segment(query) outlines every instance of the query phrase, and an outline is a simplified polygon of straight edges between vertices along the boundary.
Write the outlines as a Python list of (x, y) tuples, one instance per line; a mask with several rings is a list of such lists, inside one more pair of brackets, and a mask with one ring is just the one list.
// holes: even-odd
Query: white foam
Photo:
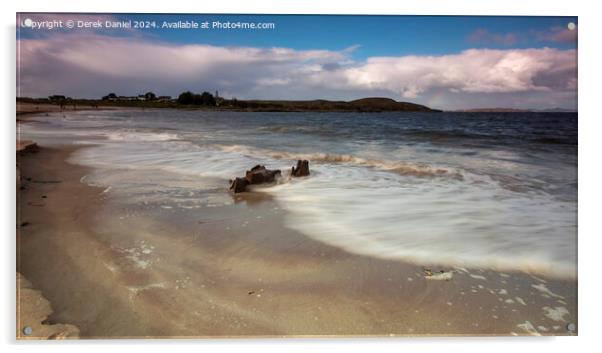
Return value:
[(535, 328), (530, 321), (525, 321), (524, 323), (520, 324), (517, 325), (517, 327), (521, 329), (527, 333), (534, 336), (541, 336), (541, 335)]
[(402, 175), (419, 176), (436, 176), (451, 175), (452, 177), (461, 178), (461, 174), (457, 171), (448, 169), (441, 167), (434, 167), (429, 165), (412, 163), (401, 161), (395, 161), (379, 159), (370, 159), (348, 154), (316, 153), (293, 153), (259, 148), (240, 145), (215, 145), (213, 146), (227, 152), (234, 152), (249, 156), (265, 155), (278, 160), (297, 160), (302, 159), (311, 161), (315, 163), (323, 163), (342, 164), (374, 168)]
[(532, 287), (536, 289), (545, 295), (556, 298), (560, 299), (564, 299), (564, 297), (560, 295), (556, 294), (551, 291), (543, 284), (536, 284), (538, 285), (533, 284)]
[(152, 289), (163, 289), (167, 288), (167, 286), (165, 282), (161, 282), (157, 283), (152, 283), (147, 285), (136, 287), (132, 286), (126, 287), (130, 292), (129, 299), (132, 300), (142, 291), (144, 291)]
[(133, 286), (127, 287), (129, 291), (136, 293), (140, 292), (141, 291), (155, 288), (159, 288), (164, 289), (162, 288), (167, 288), (167, 286), (165, 282), (162, 282), (158, 283), (154, 283), (143, 286), (137, 287), (131, 287)]
[(136, 257), (131, 257), (132, 261), (134, 261), (137, 267), (138, 267), (141, 269), (147, 269), (151, 264), (151, 262), (147, 260), (142, 260)]
[(547, 281), (543, 279), (533, 275), (531, 275), (531, 277), (538, 281), (542, 283), (547, 283)]
[(453, 277), (453, 272), (451, 271), (447, 271), (449, 272), (436, 273), (432, 275), (428, 276), (425, 276), (426, 279), (431, 280), (443, 280), (448, 281), (452, 279)]
[(154, 247), (147, 244), (143, 241), (140, 242), (140, 247), (128, 248), (121, 250), (127, 254), (125, 257), (132, 261), (136, 267), (143, 270), (147, 269), (152, 265), (152, 261), (148, 257), (153, 251)]
[(169, 133), (143, 132), (131, 130), (127, 130), (123, 131), (112, 132), (106, 133), (107, 138), (112, 141), (142, 142), (149, 141), (165, 141), (176, 140), (180, 137), (176, 134)]
[[(389, 259), (399, 259), (420, 264), (427, 263), (458, 267), (486, 268), (544, 273), (551, 276), (575, 277), (574, 251), (567, 250), (574, 247), (574, 218), (572, 213), (556, 202), (507, 193), (492, 185), (479, 186), (456, 180), (395, 178), (381, 172), (348, 166), (313, 165), (312, 176), (264, 189), (275, 197), (287, 211), (286, 225), (313, 238), (355, 253)], [(482, 279), (480, 275), (471, 275), (475, 278)]]
[(115, 273), (119, 270), (118, 269), (115, 265), (104, 262), (103, 263), (103, 264), (110, 272)]
[(471, 277), (475, 279), (483, 280), (487, 280), (487, 278), (481, 275), (470, 274), (470, 278)]
[(547, 307), (545, 307), (541, 308), (545, 311), (544, 315), (554, 321), (564, 321), (564, 317), (565, 315), (569, 315), (569, 310), (564, 307), (554, 307), (554, 308), (545, 306)]

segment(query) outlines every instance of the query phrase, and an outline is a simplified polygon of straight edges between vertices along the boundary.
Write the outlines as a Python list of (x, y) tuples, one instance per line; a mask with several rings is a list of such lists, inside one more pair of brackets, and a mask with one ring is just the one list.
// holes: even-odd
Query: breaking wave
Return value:
[(105, 134), (108, 139), (112, 141), (130, 141), (134, 142), (153, 141), (163, 141), (178, 140), (179, 136), (175, 133), (155, 132), (146, 132), (134, 130), (120, 130), (122, 131), (110, 132)]
[(312, 163), (320, 163), (343, 164), (359, 166), (377, 169), (402, 175), (421, 177), (433, 177), (446, 175), (461, 179), (462, 175), (460, 171), (439, 167), (435, 167), (425, 164), (418, 164), (400, 161), (395, 161), (364, 158), (348, 154), (316, 153), (295, 153), (265, 149), (253, 148), (247, 146), (237, 145), (213, 145), (218, 149), (229, 152), (234, 152), (252, 156), (264, 155), (279, 160), (297, 160), (301, 159), (308, 160)]

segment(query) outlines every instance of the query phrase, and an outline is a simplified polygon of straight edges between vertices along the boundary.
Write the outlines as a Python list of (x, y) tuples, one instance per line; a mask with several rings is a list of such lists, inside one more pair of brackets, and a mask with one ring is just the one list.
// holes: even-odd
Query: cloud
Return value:
[(493, 44), (507, 46), (514, 45), (517, 41), (517, 35), (513, 33), (496, 33), (490, 32), (485, 29), (478, 29), (473, 32), (467, 37), (467, 41), (472, 44)]
[(540, 49), (510, 49), (506, 50), (472, 49), (449, 55), (425, 56), (370, 57), (362, 61), (353, 61), (350, 56), (356, 46), (341, 51), (321, 50), (298, 50), (287, 48), (225, 47), (207, 45), (178, 45), (137, 38), (103, 36), (89, 33), (84, 35), (63, 34), (41, 39), (22, 39), (18, 41), (18, 91), (21, 96), (46, 96), (52, 94), (64, 94), (76, 97), (99, 97), (110, 92), (121, 94), (135, 94), (151, 90), (159, 94), (176, 95), (185, 90), (219, 90), (223, 96), (233, 95), (239, 98), (278, 99), (352, 99), (367, 96), (386, 96), (396, 99), (404, 99), (442, 108), (476, 103), (470, 97), (478, 97), (485, 102), (491, 98), (503, 99), (494, 106), (519, 106), (522, 99), (527, 104), (526, 97), (537, 97), (536, 101), (554, 106), (558, 104), (572, 105), (576, 100), (576, 50)]
[(577, 27), (571, 30), (566, 27), (551, 27), (548, 31), (538, 32), (536, 34), (539, 39), (543, 41), (549, 41), (559, 43), (577, 43), (578, 32)]
[(437, 56), (374, 57), (368, 59), (366, 63), (346, 70), (345, 74), (350, 85), (362, 87), (385, 88), (392, 91), (399, 92), (402, 97), (415, 98), (422, 93), (435, 88), (443, 88), (453, 92), (492, 93), (536, 91), (550, 91), (556, 89), (569, 89), (569, 80), (576, 77), (576, 54), (574, 50), (561, 50), (545, 48), (539, 49), (495, 50), (485, 49), (474, 49), (466, 50), (458, 54)]
[(512, 32), (504, 33), (492, 32), (486, 29), (480, 28), (473, 31), (466, 37), (466, 41), (471, 44), (487, 46), (491, 45), (502, 46), (511, 46), (517, 44), (525, 44), (531, 42), (561, 43), (564, 44), (573, 44), (577, 42), (577, 26), (573, 29), (568, 29), (568, 23), (566, 27), (557, 26), (548, 28), (544, 30), (531, 30), (523, 32)]

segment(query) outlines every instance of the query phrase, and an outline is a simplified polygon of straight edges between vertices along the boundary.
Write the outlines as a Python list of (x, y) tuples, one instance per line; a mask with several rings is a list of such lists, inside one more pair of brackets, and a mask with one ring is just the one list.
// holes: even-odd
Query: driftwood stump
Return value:
[(253, 185), (267, 183), (271, 183), (275, 181), (281, 174), (281, 170), (270, 170), (261, 165), (257, 165), (250, 170), (246, 171), (245, 177), (238, 177), (231, 181), (230, 188), (234, 193), (238, 193), (246, 191), (246, 187), (249, 185)]
[[(271, 183), (275, 182), (277, 178), (281, 176), (281, 170), (270, 170), (261, 165), (256, 165), (251, 170), (247, 170), (244, 177), (237, 177), (230, 181), (230, 190), (236, 193), (245, 192), (247, 187), (247, 186), (260, 184)], [(309, 168), (309, 162), (306, 160), (298, 160), (297, 165), (292, 167), (291, 176), (294, 177), (301, 177), (310, 175)]]
[(292, 169), (291, 176), (296, 177), (308, 176), (310, 174), (309, 169), (309, 162), (306, 160), (298, 160), (295, 168), (293, 165)]

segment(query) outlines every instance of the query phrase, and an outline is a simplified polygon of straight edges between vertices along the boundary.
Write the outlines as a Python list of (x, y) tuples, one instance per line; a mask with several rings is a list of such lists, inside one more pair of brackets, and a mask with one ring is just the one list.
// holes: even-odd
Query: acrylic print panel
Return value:
[(87, 338), (326, 337), (452, 335), (575, 335), (577, 331), (577, 104), (577, 17), (492, 17), (22, 13), (17, 15), (17, 260), (17, 338), (22, 339)]

